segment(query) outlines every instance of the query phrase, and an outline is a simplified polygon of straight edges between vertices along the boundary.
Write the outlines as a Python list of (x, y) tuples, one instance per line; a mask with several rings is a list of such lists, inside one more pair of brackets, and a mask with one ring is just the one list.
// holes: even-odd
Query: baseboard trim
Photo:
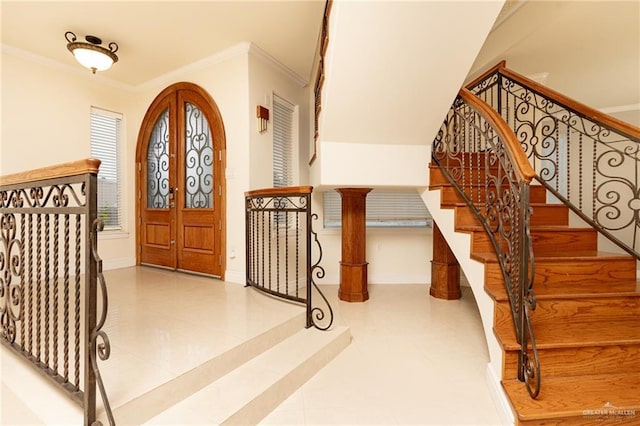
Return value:
[(131, 267), (136, 265), (136, 257), (125, 257), (127, 258), (107, 259), (102, 261), (103, 266), (103, 270), (109, 270), (125, 268)]
[(500, 379), (492, 367), (488, 362), (486, 372), (486, 377), (490, 395), (494, 403), (497, 412), (503, 425), (508, 426), (514, 425), (515, 419), (510, 404), (502, 387)]
[(236, 271), (227, 269), (225, 272), (225, 277), (224, 281), (230, 283), (235, 283), (245, 285), (246, 283), (246, 275), (244, 271)]

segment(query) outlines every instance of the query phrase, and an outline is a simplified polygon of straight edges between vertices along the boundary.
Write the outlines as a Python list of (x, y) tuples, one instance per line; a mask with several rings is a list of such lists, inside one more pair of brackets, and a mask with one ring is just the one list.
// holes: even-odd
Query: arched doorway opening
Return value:
[(136, 154), (136, 218), (137, 263), (211, 275), (224, 279), (226, 235), (225, 210), (225, 179), (226, 145), (223, 122), (215, 101), (205, 90), (194, 84), (182, 82), (167, 87), (156, 97), (147, 110), (138, 135)]

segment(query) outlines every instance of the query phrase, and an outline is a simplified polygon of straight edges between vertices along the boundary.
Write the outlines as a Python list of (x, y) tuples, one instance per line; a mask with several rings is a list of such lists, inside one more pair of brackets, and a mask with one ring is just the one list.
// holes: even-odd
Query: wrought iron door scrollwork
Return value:
[(187, 102), (185, 106), (185, 175), (185, 190), (186, 194), (185, 207), (190, 208), (213, 208), (213, 167), (214, 159), (212, 135), (206, 118), (200, 109), (196, 106)]

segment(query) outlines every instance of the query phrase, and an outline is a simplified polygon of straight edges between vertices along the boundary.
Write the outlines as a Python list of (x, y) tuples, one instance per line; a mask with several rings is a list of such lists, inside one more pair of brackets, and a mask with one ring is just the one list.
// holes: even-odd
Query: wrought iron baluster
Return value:
[(54, 287), (53, 291), (54, 295), (53, 306), (53, 368), (56, 372), (58, 369), (58, 337), (59, 319), (58, 315), (59, 301), (59, 215), (55, 214), (54, 217), (54, 250), (53, 248), (54, 256), (53, 263), (54, 267), (53, 274)]
[(49, 314), (50, 302), (50, 249), (50, 215), (46, 214), (45, 217), (45, 269), (44, 274), (45, 278), (44, 282), (45, 288), (45, 311), (44, 315), (45, 327), (45, 336), (44, 340), (45, 350), (45, 356), (44, 361), (45, 365), (49, 366), (50, 326), (50, 318)]
[(42, 299), (41, 295), (42, 277), (42, 221), (41, 214), (36, 214), (36, 264), (37, 272), (36, 291), (36, 356), (38, 360), (41, 360), (41, 311)]
[(25, 269), (26, 265), (25, 250), (25, 246), (28, 242), (25, 238), (26, 228), (26, 215), (21, 213), (20, 217), (21, 221), (20, 242), (21, 240), (20, 249), (21, 264), (20, 273), (20, 346), (23, 352), (26, 345), (25, 330), (25, 323), (27, 320), (25, 316), (25, 288), (27, 284), (25, 280)]
[(81, 286), (81, 238), (81, 216), (76, 214), (75, 221), (75, 283), (74, 304), (75, 308), (74, 313), (74, 330), (75, 334), (74, 347), (74, 385), (76, 390), (80, 390), (80, 308), (81, 302), (80, 298)]
[(29, 261), (29, 281), (28, 296), (29, 300), (28, 305), (28, 351), (29, 355), (33, 355), (33, 286), (34, 282), (33, 263), (33, 214), (28, 214), (28, 229), (29, 251), (28, 255)]
[(63, 363), (63, 375), (65, 382), (69, 382), (69, 352), (70, 348), (69, 341), (69, 327), (70, 305), (69, 298), (70, 288), (70, 214), (64, 214), (64, 252), (63, 256), (64, 274), (64, 297), (63, 316), (64, 320), (63, 331), (63, 346), (64, 350)]

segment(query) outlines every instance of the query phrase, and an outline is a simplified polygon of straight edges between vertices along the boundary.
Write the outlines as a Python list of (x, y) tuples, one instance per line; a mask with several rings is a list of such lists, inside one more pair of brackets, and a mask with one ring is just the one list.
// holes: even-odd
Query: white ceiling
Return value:
[(309, 82), (317, 39), (324, 9), (324, 0), (274, 1), (132, 1), (2, 1), (0, 5), (2, 43), (62, 63), (77, 66), (73, 57), (66, 48), (65, 31), (73, 31), (82, 41), (87, 34), (102, 38), (103, 45), (115, 40), (119, 46), (119, 61), (103, 76), (128, 85), (136, 86), (174, 70), (215, 54), (242, 42), (252, 42), (304, 79)]
[(528, 1), (514, 0), (507, 4), (511, 11), (503, 22), (498, 22), (484, 44), (472, 68), (472, 75), (476, 75), (501, 60), (506, 58), (508, 68), (525, 75), (548, 73), (548, 77), (544, 84), (566, 95), (595, 108), (638, 107), (640, 103), (640, 0), (612, 1)]
[[(116, 41), (119, 45), (119, 62), (102, 76), (134, 87), (177, 69), (220, 52), (241, 42), (252, 42), (306, 80), (310, 80), (317, 38), (324, 8), (324, 0), (194, 1), (54, 1), (0, 0), (1, 43), (71, 66), (78, 66), (66, 48), (65, 31), (74, 31), (80, 39), (89, 34), (101, 37), (104, 42)], [(472, 67), (472, 75), (505, 58), (509, 67), (525, 75), (549, 72), (546, 84), (559, 91), (595, 107), (606, 107), (640, 103), (640, 1), (554, 1), (508, 0), (505, 10)], [(465, 7), (464, 3), (452, 1), (452, 7)]]

